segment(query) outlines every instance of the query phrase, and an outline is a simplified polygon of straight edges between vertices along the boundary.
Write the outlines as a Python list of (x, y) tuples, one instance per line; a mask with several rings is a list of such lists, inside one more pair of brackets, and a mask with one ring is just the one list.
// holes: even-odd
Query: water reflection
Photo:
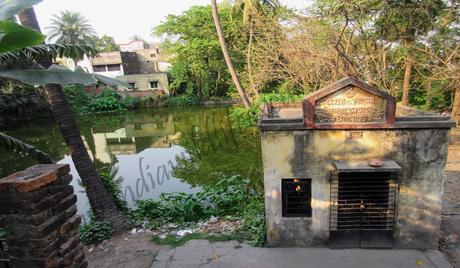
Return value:
[[(261, 173), (260, 140), (256, 129), (234, 129), (228, 117), (228, 108), (200, 108), (176, 110), (169, 109), (136, 111), (117, 114), (78, 117), (77, 121), (86, 147), (96, 166), (100, 172), (113, 173), (122, 191), (123, 198), (132, 206), (136, 199), (149, 198), (157, 199), (163, 192), (184, 192), (193, 193), (200, 190), (201, 186), (215, 183), (224, 176), (240, 175), (251, 178), (256, 187), (261, 188)], [(72, 183), (78, 194), (78, 207), (81, 214), (88, 211), (89, 205), (74, 167), (58, 130), (52, 120), (39, 120), (9, 126), (3, 131), (26, 141), (51, 154), (54, 159), (61, 159), (60, 163), (67, 163), (71, 165), (71, 172), (75, 179)], [(23, 155), (6, 153), (0, 150), (2, 169), (0, 169), (0, 175), (4, 176), (33, 164), (34, 161)]]

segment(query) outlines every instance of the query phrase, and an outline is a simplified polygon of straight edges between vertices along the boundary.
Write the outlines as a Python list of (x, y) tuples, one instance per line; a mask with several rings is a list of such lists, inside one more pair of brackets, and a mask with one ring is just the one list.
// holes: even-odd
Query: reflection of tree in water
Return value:
[[(177, 157), (177, 165), (173, 170), (173, 176), (181, 179), (194, 186), (196, 185), (211, 184), (217, 182), (219, 178), (237, 175), (251, 178), (257, 188), (260, 189), (262, 185), (261, 177), (262, 169), (260, 150), (260, 140), (257, 129), (234, 129), (228, 118), (228, 109), (224, 108), (210, 113), (206, 112), (199, 113), (191, 120), (182, 125), (176, 125), (176, 130), (180, 131), (183, 135), (179, 144), (186, 149), (188, 157)], [(184, 120), (174, 120), (177, 122)]]

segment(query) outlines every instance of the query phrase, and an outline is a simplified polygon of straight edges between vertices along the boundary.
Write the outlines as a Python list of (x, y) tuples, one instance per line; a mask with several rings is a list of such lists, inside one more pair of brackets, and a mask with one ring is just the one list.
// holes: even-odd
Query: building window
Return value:
[(158, 89), (158, 81), (150, 81), (150, 88), (153, 89)]
[(297, 178), (293, 179), (281, 179), (282, 189), (282, 217), (311, 217), (312, 212), (311, 205), (311, 179), (306, 179)]
[(95, 65), (94, 67), (93, 65), (94, 72), (106, 72), (107, 70), (106, 65)]
[(109, 72), (112, 71), (120, 71), (121, 69), (121, 68), (120, 64), (110, 64), (112, 65), (107, 65), (107, 68)]
[(128, 82), (128, 86), (129, 85), (131, 89), (136, 89), (136, 83), (134, 82)]
[(156, 53), (159, 54), (160, 54), (160, 52), (159, 48), (156, 48)]
[(155, 57), (155, 54), (153, 54), (149, 55), (153, 58)]

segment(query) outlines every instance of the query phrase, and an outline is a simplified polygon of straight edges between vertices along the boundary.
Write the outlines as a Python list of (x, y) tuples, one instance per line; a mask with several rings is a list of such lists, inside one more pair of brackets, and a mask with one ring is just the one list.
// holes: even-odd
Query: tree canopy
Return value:
[(78, 12), (69, 11), (65, 10), (60, 12), (59, 15), (54, 15), (51, 21), (51, 26), (47, 27), (48, 33), (48, 40), (52, 42), (61, 43), (80, 45), (85, 45), (90, 44), (90, 36), (96, 34), (93, 28), (87, 19)]

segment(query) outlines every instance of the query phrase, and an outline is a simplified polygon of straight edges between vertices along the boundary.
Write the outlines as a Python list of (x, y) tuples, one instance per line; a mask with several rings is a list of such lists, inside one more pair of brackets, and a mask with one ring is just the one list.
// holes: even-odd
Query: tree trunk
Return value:
[[(41, 33), (41, 30), (33, 7), (27, 9), (22, 12), (18, 14), (19, 22), (20, 20), (21, 25), (28, 27), (36, 31)], [(42, 66), (47, 69), (48, 68), (52, 65), (52, 61), (51, 58), (43, 57), (37, 61)]]
[(409, 106), (409, 95), (410, 85), (412, 66), (412, 61), (411, 56), (409, 50), (410, 47), (412, 42), (408, 41), (405, 41), (406, 52), (405, 63), (405, 72), (403, 85), (403, 89), (402, 104), (406, 106)]
[[(61, 86), (56, 84), (47, 84), (44, 87), (51, 109), (63, 137), (71, 154), (72, 159), (85, 187), (92, 211), (97, 219), (106, 221), (112, 224), (115, 231), (123, 230), (128, 227), (128, 223), (120, 210), (115, 204), (105, 188), (95, 167), (88, 154), (75, 121), (68, 102)], [(18, 15), (21, 24), (40, 32), (40, 28), (33, 7)], [(47, 69), (51, 64), (51, 59), (43, 59), (42, 65)]]
[(458, 85), (457, 88), (455, 90), (454, 99), (452, 103), (452, 110), (451, 117), (457, 124), (458, 126), (460, 123), (460, 88)]
[(248, 76), (251, 88), (257, 98), (258, 98), (259, 94), (258, 89), (255, 87), (254, 80), (252, 72), (252, 66), (251, 62), (252, 58), (252, 47), (254, 35), (253, 27), (253, 23), (251, 22), (250, 21), (249, 32), (249, 38), (247, 56), (247, 60)]
[(66, 143), (70, 152), (72, 159), (85, 187), (86, 192), (94, 215), (98, 220), (103, 220), (111, 223), (116, 231), (122, 230), (128, 226), (124, 216), (117, 207), (105, 188), (85, 147), (78, 128), (75, 121), (68, 102), (61, 86), (56, 84), (48, 84), (44, 86), (54, 117)]
[(242, 86), (238, 76), (234, 68), (233, 63), (230, 56), (223, 33), (218, 12), (216, 0), (211, 0), (212, 14), (220, 44), (226, 63), (235, 85), (244, 104), (248, 108), (250, 107), (250, 103), (247, 97), (244, 89)]
[(432, 86), (432, 82), (429, 78), (426, 83), (426, 102), (425, 107), (429, 110), (431, 110), (432, 106), (433, 97)]
[(18, 17), (21, 24), (30, 28), (36, 31), (41, 33), (41, 30), (35, 13), (33, 7), (31, 7), (18, 14)]

